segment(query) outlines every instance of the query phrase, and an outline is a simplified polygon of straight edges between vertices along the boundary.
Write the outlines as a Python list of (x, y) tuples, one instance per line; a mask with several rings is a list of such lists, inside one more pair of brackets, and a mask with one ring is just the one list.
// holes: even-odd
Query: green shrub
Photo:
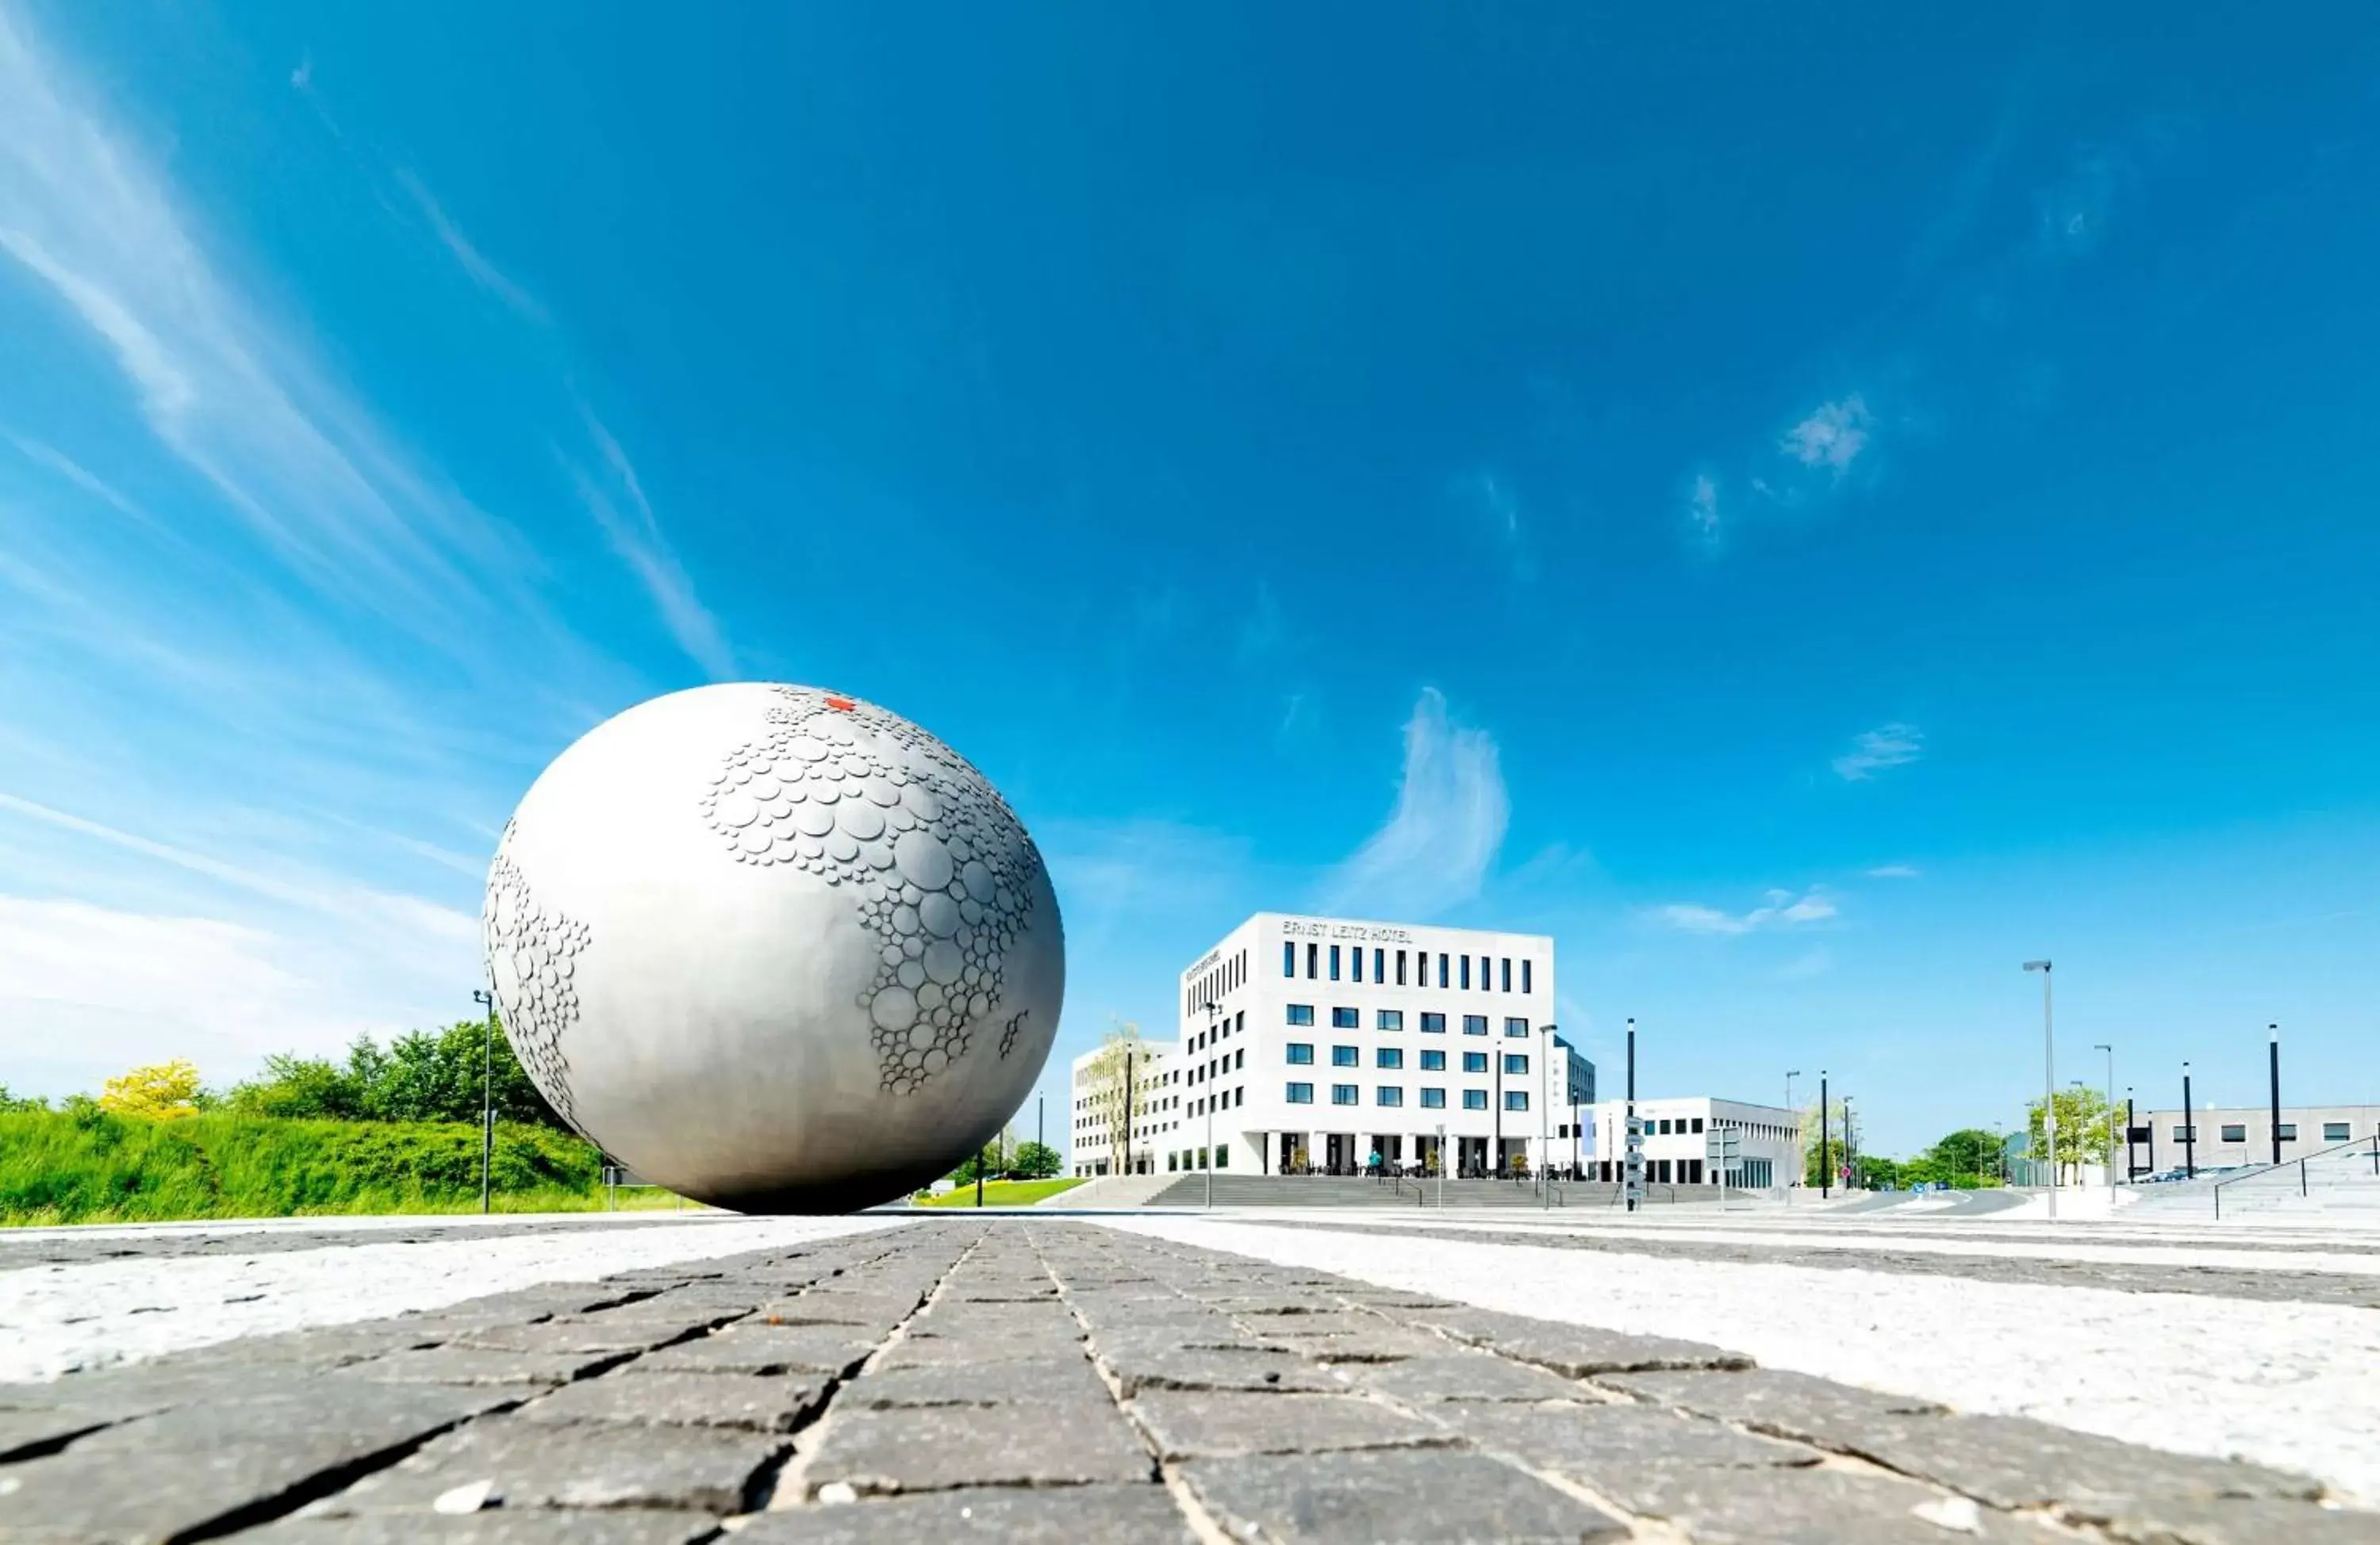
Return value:
[[(479, 1202), (480, 1136), (477, 1124), (276, 1119), (214, 1111), (169, 1122), (115, 1116), (80, 1102), (68, 1111), (0, 1111), (0, 1224), (280, 1216), (291, 1214), (468, 1210)], [(507, 1211), (601, 1206), (601, 1154), (590, 1143), (547, 1127), (500, 1122), (491, 1178), (497, 1205)]]

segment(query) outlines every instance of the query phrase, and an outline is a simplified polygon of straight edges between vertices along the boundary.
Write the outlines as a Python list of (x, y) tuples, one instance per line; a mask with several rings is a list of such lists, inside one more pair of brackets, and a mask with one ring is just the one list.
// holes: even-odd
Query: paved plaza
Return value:
[[(778, 1220), (693, 1219), (42, 1232), (0, 1241), (0, 1344), (18, 1363), (0, 1385), (0, 1540), (585, 1541), (1021, 1539), (1856, 1541), (2091, 1540), (2208, 1545), (2380, 1540), (2358, 1458), (2375, 1413), (2380, 1253), (2357, 1241), (2275, 1236), (2216, 1243), (2107, 1228), (2077, 1237), (1978, 1220), (1963, 1230), (1814, 1217), (1621, 1223), (1148, 1213)], [(2131, 1312), (2135, 1351), (2173, 1338), (2213, 1365), (2180, 1402), (2248, 1403), (2268, 1426), (2295, 1396), (2301, 1446), (2245, 1462), (2180, 1417), (2130, 1442), (2087, 1430), (2106, 1411), (2041, 1394), (2068, 1352), (2022, 1339), (2045, 1310), (2104, 1337), (2110, 1306)], [(2329, 1369), (2290, 1360), (2291, 1336), (2344, 1336)], [(1905, 1309), (1912, 1292), (1958, 1308), (1929, 1322)]]

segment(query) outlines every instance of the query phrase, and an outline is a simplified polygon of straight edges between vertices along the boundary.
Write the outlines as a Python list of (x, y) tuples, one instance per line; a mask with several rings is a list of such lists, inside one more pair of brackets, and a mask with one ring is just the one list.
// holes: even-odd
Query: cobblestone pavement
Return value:
[[(2127, 1292), (2186, 1293), (2269, 1302), (2322, 1303), (2380, 1309), (2380, 1253), (2317, 1246), (2325, 1254), (2365, 1257), (2362, 1272), (2292, 1270), (2286, 1251), (2266, 1247), (2262, 1252), (2274, 1257), (2270, 1268), (2242, 1268), (2142, 1261), (2058, 1259), (1894, 1249), (1894, 1237), (1860, 1232), (1855, 1248), (1840, 1248), (1833, 1234), (1824, 1242), (1781, 1236), (1743, 1242), (1677, 1238), (1658, 1231), (1630, 1229), (1591, 1234), (1565, 1231), (1559, 1225), (1474, 1225), (1445, 1229), (1417, 1212), (1409, 1219), (1292, 1217), (1251, 1212), (1237, 1214), (1239, 1221), (1375, 1234), (1387, 1232), (1468, 1244), (1489, 1239), (1558, 1249), (1752, 1264), (1785, 1263), (1825, 1270), (1869, 1271), (2049, 1286), (2090, 1286)], [(2018, 1238), (1958, 1237), (1962, 1242), (2040, 1247), (2038, 1235)], [(2170, 1248), (2176, 1241), (2096, 1241), (2113, 1251), (2126, 1242), (2152, 1249)]]
[(2118, 1540), (2138, 1545), (2310, 1545), (2380, 1539), (2380, 1515), (2323, 1507), (2317, 1483), (2272, 1469), (2159, 1454), (2021, 1419), (1975, 1417), (1749, 1364), (1717, 1348), (1522, 1318), (1079, 1222), (956, 1219), (506, 1293), (427, 1313), (256, 1339), (35, 1385), (0, 1385), (0, 1539), (521, 1542), (666, 1545), (730, 1531), (750, 1545), (875, 1539), (1803, 1541)]
[(452, 1219), (431, 1216), (373, 1223), (317, 1220), (298, 1226), (277, 1220), (261, 1225), (137, 1225), (116, 1228), (77, 1226), (13, 1231), (0, 1238), (0, 1272), (115, 1261), (193, 1258), (225, 1255), (256, 1256), (361, 1244), (432, 1244), (458, 1239), (564, 1234), (592, 1228), (613, 1229), (716, 1220), (735, 1221), (736, 1214), (655, 1210), (630, 1213), (608, 1213), (481, 1221), (474, 1216)]

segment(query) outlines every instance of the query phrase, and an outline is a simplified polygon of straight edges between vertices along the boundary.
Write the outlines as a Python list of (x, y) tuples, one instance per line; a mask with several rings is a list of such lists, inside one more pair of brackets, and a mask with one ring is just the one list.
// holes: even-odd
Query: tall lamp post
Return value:
[(1832, 1176), (1830, 1145), (1828, 1079), (1828, 1070), (1821, 1068), (1821, 1128), (1820, 1164), (1822, 1200), (1830, 1199)]
[(1641, 1135), (1637, 1130), (1635, 1104), (1635, 1021), (1632, 1016), (1627, 1021), (1625, 1070), (1626, 1083), (1625, 1118), (1622, 1134), (1622, 1159), (1621, 1180), (1627, 1212), (1633, 1213), (1638, 1204), (1636, 1177), (1641, 1172)]
[[(1205, 1186), (1205, 1207), (1210, 1211), (1213, 1204), (1212, 1184), (1215, 1156), (1212, 1133), (1212, 1121), (1215, 1102), (1211, 1087), (1211, 1078), (1202, 1076), (1201, 1086), (1205, 1092), (1201, 1098), (1205, 1117), (1207, 1143), (1204, 1154)], [(1203, 1006), (1207, 1013), (1208, 1024), (1208, 1045), (1212, 1046), (1220, 1012), (1219, 1005), (1211, 997)]]
[(1857, 1183), (1855, 1132), (1852, 1112), (1852, 1097), (1847, 1095), (1845, 1099), (1845, 1115), (1843, 1133), (1844, 1165), (1847, 1197)]
[(2277, 1167), (2281, 1163), (2279, 1067), (2277, 1023), (2268, 1024), (2268, 1060), (2270, 1086), (2271, 1163)]
[(2191, 1063), (2186, 1060), (2182, 1063), (2184, 1115), (2183, 1134), (2185, 1152), (2185, 1179), (2195, 1178), (2194, 1148), (2195, 1137), (2192, 1093)]
[(1537, 1080), (1540, 1124), (1540, 1144), (1537, 1165), (1537, 1179), (1541, 1194), (1541, 1210), (1549, 1210), (1551, 1190), (1549, 1175), (1550, 1132), (1548, 1125), (1553, 1062), (1553, 1035), (1557, 1025), (1549, 1022), (1541, 1027), (1544, 1045)]
[(492, 994), (483, 988), (473, 992), (473, 1002), (484, 1008), (483, 1035), (482, 1213), (490, 1213), (492, 1206), (492, 1038), (495, 1018), (495, 1003)]
[[(1801, 1171), (1803, 1167), (1800, 1162), (1802, 1133), (1798, 1111), (1793, 1103), (1793, 1080), (1801, 1076), (1800, 1070), (1789, 1070), (1785, 1076), (1785, 1108), (1795, 1115), (1795, 1123), (1793, 1145), (1796, 1160), (1796, 1171)], [(1801, 1185), (1801, 1178), (1789, 1178), (1786, 1188), (1786, 1201), (1791, 1204), (1792, 1191)]]
[(2107, 1054), (2107, 1108), (2104, 1118), (2106, 1126), (2105, 1158), (2108, 1189), (2112, 1194), (2116, 1185), (2114, 1163), (2115, 1141), (2114, 1123), (2112, 1047), (2111, 1044), (2095, 1044), (2094, 1048)]
[(2039, 971), (2044, 976), (2045, 1097), (2045, 1150), (2049, 1161), (2048, 1218), (2054, 1222), (2057, 1216), (2058, 1162), (2057, 1157), (2057, 1129), (2055, 1109), (2054, 1045), (2052, 1038), (2051, 960), (2044, 960), (2024, 961), (2023, 969), (2028, 972)]

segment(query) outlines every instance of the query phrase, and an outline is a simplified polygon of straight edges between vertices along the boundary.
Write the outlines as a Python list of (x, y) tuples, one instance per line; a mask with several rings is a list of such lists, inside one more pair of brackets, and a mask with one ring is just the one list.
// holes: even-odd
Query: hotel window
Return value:
[(1332, 1089), (1332, 1103), (1336, 1105), (1353, 1106), (1359, 1103), (1359, 1086), (1353, 1084), (1333, 1084)]
[(2294, 1141), (2297, 1138), (2297, 1130), (2295, 1123), (2281, 1123), (2277, 1128), (2277, 1135), (2280, 1141)]
[(1440, 1087), (1423, 1087), (1420, 1092), (1420, 1104), (1423, 1108), (1433, 1109), (1443, 1109), (1445, 1105), (1445, 1090)]
[(1381, 1009), (1376, 1011), (1376, 1029), (1384, 1032), (1401, 1032), (1402, 1028), (1402, 1010)]
[(1438, 986), (1442, 989), (1447, 988), (1449, 984), (1450, 970), (1450, 961), (1447, 954), (1440, 952), (1438, 956)]
[(1341, 947), (1334, 945), (1330, 948), (1329, 965), (1329, 975), (1330, 980), (1337, 981), (1341, 979), (1342, 961), (1341, 957), (1342, 953)]
[(1705, 1117), (1694, 1117), (1691, 1119), (1690, 1128), (1692, 1133), (1699, 1134), (1705, 1132)]
[(1507, 1017), (1504, 1021), (1503, 1032), (1507, 1037), (1525, 1038), (1529, 1032), (1529, 1026), (1526, 1019)]
[(1399, 1086), (1376, 1086), (1376, 1104), (1380, 1106), (1398, 1107), (1402, 1106), (1402, 1089)]
[(2343, 1122), (2332, 1122), (2324, 1124), (2324, 1141), (2327, 1143), (2344, 1142), (2351, 1140), (2350, 1124)]
[(2194, 1141), (2194, 1127), (2175, 1126), (2172, 1129), (2172, 1141), (2182, 1142)]
[(1332, 1065), (1338, 1067), (1355, 1067), (1360, 1065), (1359, 1048), (1353, 1045), (1333, 1045), (1332, 1050)]
[(1318, 946), (1313, 943), (1306, 945), (1305, 975), (1308, 980), (1317, 979), (1318, 973)]
[(1289, 1082), (1286, 1087), (1286, 1104), (1312, 1104), (1314, 1100), (1314, 1085), (1309, 1082)]
[(1486, 1035), (1488, 1032), (1488, 1020), (1485, 1015), (1465, 1015), (1463, 1019), (1463, 1032), (1467, 1035)]
[(1407, 985), (1407, 951), (1401, 949), (1396, 952), (1396, 984), (1402, 986)]
[(1466, 1110), (1487, 1110), (1488, 1106), (1488, 1091), (1474, 1089), (1467, 1089), (1463, 1092), (1463, 1108)]
[(1443, 1033), (1446, 1028), (1445, 1016), (1442, 1012), (1424, 1011), (1421, 1015), (1421, 1031), (1425, 1033)]
[(1376, 1068), (1383, 1069), (1400, 1069), (1403, 1067), (1402, 1059), (1403, 1054), (1401, 1047), (1380, 1047), (1376, 1049)]
[(1532, 962), (1525, 958), (1521, 961), (1522, 991), (1525, 996), (1533, 993), (1532, 973)]
[(1287, 1008), (1287, 1023), (1291, 1026), (1311, 1026), (1314, 1022), (1314, 1012), (1312, 1005), (1299, 1004), (1289, 1004)]
[(1471, 958), (1466, 953), (1461, 957), (1460, 978), (1460, 988), (1468, 991), (1471, 985)]
[(1284, 941), (1282, 945), (1282, 973), (1284, 978), (1294, 978), (1295, 947), (1293, 942)]
[(2246, 1139), (2246, 1129), (2244, 1124), (2222, 1124), (2221, 1129), (2221, 1141), (2225, 1142), (2244, 1142)]
[(1506, 1054), (1503, 1058), (1503, 1070), (1506, 1075), (1515, 1076), (1527, 1074), (1529, 1059), (1525, 1054)]
[(1351, 1007), (1333, 1007), (1330, 1023), (1334, 1029), (1356, 1029), (1360, 1027), (1360, 1011)]
[(1509, 994), (1512, 990), (1512, 961), (1510, 958), (1502, 958), (1500, 962), (1500, 990)]
[(1373, 952), (1373, 972), (1372, 979), (1376, 985), (1384, 983), (1385, 949), (1376, 947)]
[(1467, 1073), (1484, 1074), (1489, 1071), (1488, 1054), (1476, 1052), (1467, 1052), (1463, 1055), (1463, 1070)]
[(1426, 1049), (1420, 1052), (1420, 1068), (1426, 1071), (1444, 1071), (1446, 1055), (1443, 1050)]
[(1242, 1048), (1233, 1054), (1232, 1068), (1235, 1070), (1245, 1068), (1245, 1048)]
[(1526, 1111), (1529, 1107), (1529, 1098), (1527, 1091), (1514, 1090), (1507, 1090), (1504, 1095), (1504, 1108), (1508, 1111)]

